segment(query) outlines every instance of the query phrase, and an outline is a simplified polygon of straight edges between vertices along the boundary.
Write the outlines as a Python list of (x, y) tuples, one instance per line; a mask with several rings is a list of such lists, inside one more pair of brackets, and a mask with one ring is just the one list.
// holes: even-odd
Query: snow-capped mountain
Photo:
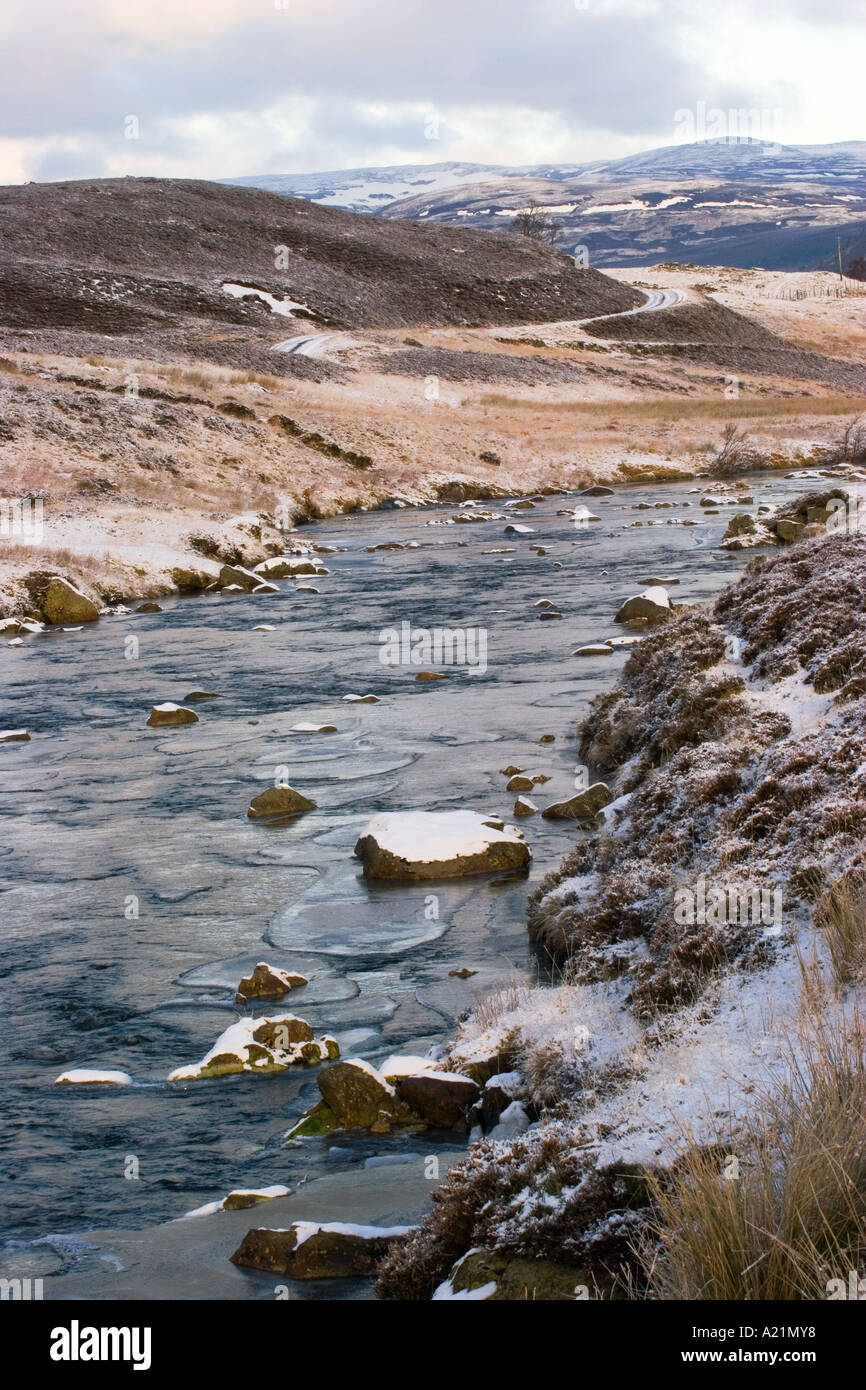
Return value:
[(851, 141), (828, 145), (784, 146), (761, 140), (735, 139), (677, 144), (615, 160), (571, 165), (497, 166), (451, 163), (359, 169), (300, 175), (268, 175), (226, 180), (383, 217), (508, 230), (516, 212), (529, 206), (542, 206), (559, 229), (557, 245), (568, 253), (585, 246), (591, 263), (601, 267), (647, 264), (665, 260), (800, 270), (832, 267), (866, 252), (866, 141)]

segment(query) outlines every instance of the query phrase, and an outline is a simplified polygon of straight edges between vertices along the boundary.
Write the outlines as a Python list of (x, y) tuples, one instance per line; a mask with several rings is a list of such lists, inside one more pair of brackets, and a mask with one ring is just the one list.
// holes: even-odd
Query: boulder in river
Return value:
[(595, 643), (582, 646), (575, 650), (574, 655), (584, 657), (606, 656), (613, 654), (613, 647), (607, 643)]
[(260, 575), (242, 566), (224, 564), (221, 568), (218, 577), (219, 584), (225, 589), (236, 587), (251, 593), (261, 582)]
[(48, 578), (44, 586), (40, 585), (40, 592), (37, 600), (40, 612), (45, 621), (58, 624), (90, 622), (99, 618), (99, 607), (72, 584), (61, 576), (53, 575)]
[(255, 567), (255, 574), (269, 581), (271, 580), (304, 575), (325, 575), (330, 572), (319, 563), (305, 558), (294, 558), (282, 556), (273, 558), (262, 562)]
[(287, 993), (308, 983), (307, 978), (302, 975), (289, 972), (273, 967), (264, 962), (259, 962), (249, 977), (242, 978), (238, 986), (235, 1000), (236, 1004), (243, 1004), (253, 999), (269, 1000), (278, 998)]
[(506, 785), (506, 790), (518, 792), (530, 791), (533, 786), (532, 778), (522, 774), (515, 774), (509, 780)]
[(595, 497), (615, 495), (613, 489), (604, 485), (598, 484), (580, 490), (580, 496), (590, 496)]
[(543, 818), (560, 820), (567, 819), (594, 819), (600, 811), (614, 800), (613, 794), (605, 783), (597, 782), (570, 798), (550, 805), (542, 813)]
[(318, 1085), (324, 1101), (338, 1128), (370, 1128), (383, 1118), (389, 1123), (410, 1124), (418, 1118), (406, 1103), (400, 1100), (394, 1087), (370, 1064), (358, 1058), (351, 1058), (323, 1069), (318, 1077)]
[(158, 603), (154, 601), (147, 601), (138, 605), (135, 610), (138, 613), (160, 613), (164, 611)]
[(364, 695), (351, 693), (341, 697), (345, 702), (370, 704), (379, 702), (379, 697), (369, 693)]
[(489, 818), (470, 810), (461, 811), (385, 813), (371, 819), (355, 845), (355, 854), (363, 861), (365, 877), (413, 880), (453, 877), (526, 867), (532, 855), (520, 831), (513, 827), (494, 828)]
[(266, 1074), (283, 1071), (295, 1064), (312, 1065), (338, 1057), (340, 1050), (335, 1039), (326, 1035), (316, 1039), (310, 1026), (306, 1021), (290, 1014), (269, 1017), (243, 1018), (229, 1026), (200, 1062), (174, 1070), (168, 1077), (168, 1081), (186, 1081), (242, 1073)]
[(615, 623), (642, 621), (653, 623), (669, 620), (673, 613), (667, 590), (661, 586), (650, 586), (640, 594), (625, 601), (614, 618)]
[(517, 797), (514, 805), (513, 812), (514, 816), (527, 816), (535, 814), (539, 808), (527, 797), (522, 795)]
[(192, 724), (198, 722), (199, 716), (192, 710), (169, 701), (161, 705), (154, 706), (147, 721), (149, 727), (168, 727)]
[(269, 788), (252, 798), (247, 813), (249, 819), (256, 819), (270, 817), (296, 815), (316, 807), (316, 803), (289, 786), (278, 786)]
[(21, 742), (31, 741), (31, 737), (28, 731), (23, 729), (12, 729), (0, 731), (0, 743)]
[(414, 1228), (405, 1226), (389, 1227), (372, 1227), (341, 1223), (321, 1223), (298, 1221), (283, 1229), (254, 1228), (248, 1231), (241, 1244), (230, 1258), (238, 1266), (263, 1270), (299, 1280), (373, 1275), (394, 1241), (405, 1239)]
[(427, 1121), (433, 1128), (452, 1129), (464, 1126), (467, 1112), (480, 1095), (480, 1088), (473, 1079), (456, 1073), (426, 1071), (400, 1078), (395, 1082), (397, 1095), (417, 1114)]
[(54, 1085), (114, 1085), (127, 1086), (132, 1084), (132, 1079), (126, 1072), (110, 1070), (74, 1069), (63, 1073), (56, 1078)]

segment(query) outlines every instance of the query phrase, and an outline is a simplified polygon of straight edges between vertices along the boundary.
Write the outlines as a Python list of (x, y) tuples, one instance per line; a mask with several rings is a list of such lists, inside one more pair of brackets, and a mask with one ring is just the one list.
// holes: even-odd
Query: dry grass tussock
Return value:
[(787, 1079), (760, 1100), (734, 1143), (720, 1137), (718, 1145), (688, 1148), (671, 1174), (648, 1177), (656, 1212), (641, 1248), (649, 1298), (703, 1300), (825, 1300), (830, 1279), (847, 1280), (849, 1270), (862, 1271), (866, 1250), (866, 1036), (862, 1017), (832, 1012), (812, 1019), (802, 1047), (791, 1051)]

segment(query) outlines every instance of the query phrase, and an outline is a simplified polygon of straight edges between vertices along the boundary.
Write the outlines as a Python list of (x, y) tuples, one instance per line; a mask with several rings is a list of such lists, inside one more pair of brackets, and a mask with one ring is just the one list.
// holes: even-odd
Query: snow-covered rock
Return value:
[(252, 999), (276, 999), (287, 993), (308, 983), (307, 978), (302, 975), (282, 970), (271, 966), (265, 962), (259, 962), (249, 977), (242, 978), (239, 984), (235, 999), (236, 1004), (243, 1004)]
[(302, 812), (315, 808), (316, 803), (289, 786), (270, 787), (251, 799), (247, 814), (249, 819), (257, 819), (278, 816), (296, 815)]
[(186, 1081), (246, 1072), (264, 1074), (282, 1071), (295, 1064), (313, 1065), (339, 1056), (339, 1047), (335, 1040), (327, 1035), (315, 1040), (312, 1028), (306, 1021), (290, 1014), (244, 1019), (231, 1024), (199, 1063), (175, 1069), (168, 1077), (168, 1081)]
[(168, 727), (192, 724), (199, 721), (199, 716), (191, 709), (169, 702), (153, 707), (146, 724), (151, 727)]
[(238, 1248), (230, 1258), (235, 1265), (277, 1273), (295, 1279), (314, 1279), (372, 1275), (394, 1241), (405, 1238), (414, 1228), (407, 1226), (378, 1227), (339, 1223), (325, 1223), (298, 1221), (283, 1229), (252, 1228), (246, 1235)]
[(626, 600), (620, 608), (614, 619), (617, 624), (642, 620), (650, 622), (664, 621), (672, 616), (672, 608), (667, 590), (661, 586), (650, 586), (641, 593)]
[(132, 1079), (126, 1072), (114, 1070), (73, 1069), (63, 1073), (56, 1078), (54, 1085), (112, 1085), (127, 1086), (132, 1084)]
[(357, 841), (354, 853), (363, 860), (365, 877), (372, 878), (424, 879), (459, 876), (525, 867), (532, 855), (517, 827), (494, 828), (490, 818), (470, 810), (436, 812), (413, 811), (381, 814), (371, 820)]

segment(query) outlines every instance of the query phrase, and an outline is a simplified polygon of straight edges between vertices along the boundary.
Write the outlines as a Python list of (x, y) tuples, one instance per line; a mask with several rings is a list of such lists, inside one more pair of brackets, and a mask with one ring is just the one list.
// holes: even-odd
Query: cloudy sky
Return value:
[(866, 0), (724, 0), (444, 0), (73, 0), (69, 3), (5, 0), (0, 16), (0, 182), (137, 174), (214, 178), (446, 160), (506, 163), (578, 162), (676, 143), (689, 129), (682, 112), (693, 112), (698, 136), (700, 110), (756, 111), (751, 133), (788, 143), (865, 139)]

